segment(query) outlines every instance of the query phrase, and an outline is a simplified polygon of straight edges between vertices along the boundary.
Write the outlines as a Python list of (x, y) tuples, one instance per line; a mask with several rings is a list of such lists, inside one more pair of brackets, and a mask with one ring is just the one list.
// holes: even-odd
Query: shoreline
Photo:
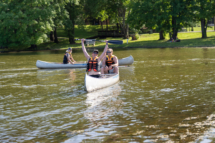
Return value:
[[(214, 44), (213, 46), (193, 46), (185, 47), (175, 46), (171, 47), (170, 45), (170, 47), (156, 46), (142, 46), (130, 47), (132, 46), (126, 47), (112, 47), (112, 49), (126, 49), (145, 48), (147, 49), (152, 48), (150, 49), (159, 48), (201, 48), (205, 49), (203, 48), (215, 49), (215, 48)], [(24, 53), (39, 52), (57, 51), (61, 51), (66, 50), (66, 48), (64, 49), (54, 49), (38, 50), (30, 50), (24, 51), (26, 50), (16, 51), (0, 51), (0, 56), (1, 54), (14, 53)], [(86, 47), (87, 50), (100, 49), (104, 49), (104, 47), (90, 47), (88, 48)], [(71, 48), (74, 50), (81, 50), (81, 48)]]

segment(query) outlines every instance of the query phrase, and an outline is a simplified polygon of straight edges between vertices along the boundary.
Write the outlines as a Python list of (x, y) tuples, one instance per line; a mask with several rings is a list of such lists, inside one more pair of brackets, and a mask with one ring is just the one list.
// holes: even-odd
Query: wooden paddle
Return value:
[[(108, 40), (108, 43), (115, 44), (123, 44), (123, 41), (119, 40)], [(85, 39), (85, 41), (94, 41), (105, 42), (105, 40), (101, 40), (91, 39)], [(74, 39), (77, 40), (83, 40), (81, 39)]]

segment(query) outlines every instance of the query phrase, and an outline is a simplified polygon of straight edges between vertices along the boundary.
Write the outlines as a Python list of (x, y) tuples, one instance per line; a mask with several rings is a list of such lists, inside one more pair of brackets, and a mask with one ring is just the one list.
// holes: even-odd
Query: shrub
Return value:
[(135, 35), (136, 40), (138, 40), (140, 36), (139, 35), (137, 32)]
[(139, 35), (137, 32), (136, 34), (132, 36), (132, 40), (138, 40), (140, 36)]

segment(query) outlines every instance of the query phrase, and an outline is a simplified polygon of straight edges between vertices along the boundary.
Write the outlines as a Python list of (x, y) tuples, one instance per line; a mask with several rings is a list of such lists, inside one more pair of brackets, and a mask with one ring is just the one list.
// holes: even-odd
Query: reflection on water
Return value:
[[(42, 52), (26, 54), (18, 53), (14, 54), (0, 55), (0, 142), (107, 142), (210, 142), (214, 142), (214, 138), (215, 118), (214, 114), (215, 106), (215, 49), (200, 49), (196, 48), (180, 49), (132, 49), (114, 50), (114, 54), (121, 58), (133, 55), (135, 61), (133, 66), (129, 67), (120, 67), (120, 82), (110, 87), (91, 93), (87, 93), (84, 89), (84, 81), (85, 69), (70, 69), (40, 70), (35, 67), (36, 60), (61, 62), (63, 56), (63, 52)], [(78, 61), (85, 61), (84, 53), (73, 53), (74, 58)]]
[[(89, 129), (81, 130), (75, 130), (67, 132), (67, 136), (71, 136), (70, 139), (69, 139), (64, 142), (79, 142), (90, 139), (95, 138), (99, 138), (102, 134), (104, 135), (110, 132), (114, 129), (107, 126), (106, 127), (102, 127), (106, 124), (106, 120), (108, 120), (109, 116), (112, 116), (116, 114), (120, 111), (122, 104), (122, 100), (117, 96), (121, 94), (121, 89), (118, 83), (114, 85), (94, 92), (88, 93), (87, 94), (86, 104), (87, 108), (84, 112), (84, 117), (90, 121), (90, 124)], [(74, 135), (78, 133), (78, 135), (74, 136)]]
[(84, 115), (85, 115), (86, 119), (87, 118), (93, 122), (94, 122), (99, 119), (104, 118), (104, 119), (107, 118), (107, 114), (111, 112), (112, 113), (117, 110), (117, 109), (122, 101), (123, 100), (118, 100), (117, 97), (121, 93), (121, 89), (119, 85), (117, 84), (114, 85), (114, 86), (106, 88), (90, 93), (87, 94), (86, 104), (88, 107), (88, 108)]

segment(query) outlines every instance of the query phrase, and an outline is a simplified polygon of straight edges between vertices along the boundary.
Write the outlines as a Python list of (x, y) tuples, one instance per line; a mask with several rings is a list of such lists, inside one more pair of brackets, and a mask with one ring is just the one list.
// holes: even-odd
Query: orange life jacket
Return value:
[(113, 64), (115, 64), (114, 60), (112, 59), (116, 56), (113, 55), (109, 58), (108, 54), (106, 57), (106, 64), (108, 67)]
[(94, 60), (91, 56), (91, 58), (89, 58), (87, 65), (87, 70), (89, 73), (92, 69), (96, 72), (98, 72), (98, 58), (97, 56)]

